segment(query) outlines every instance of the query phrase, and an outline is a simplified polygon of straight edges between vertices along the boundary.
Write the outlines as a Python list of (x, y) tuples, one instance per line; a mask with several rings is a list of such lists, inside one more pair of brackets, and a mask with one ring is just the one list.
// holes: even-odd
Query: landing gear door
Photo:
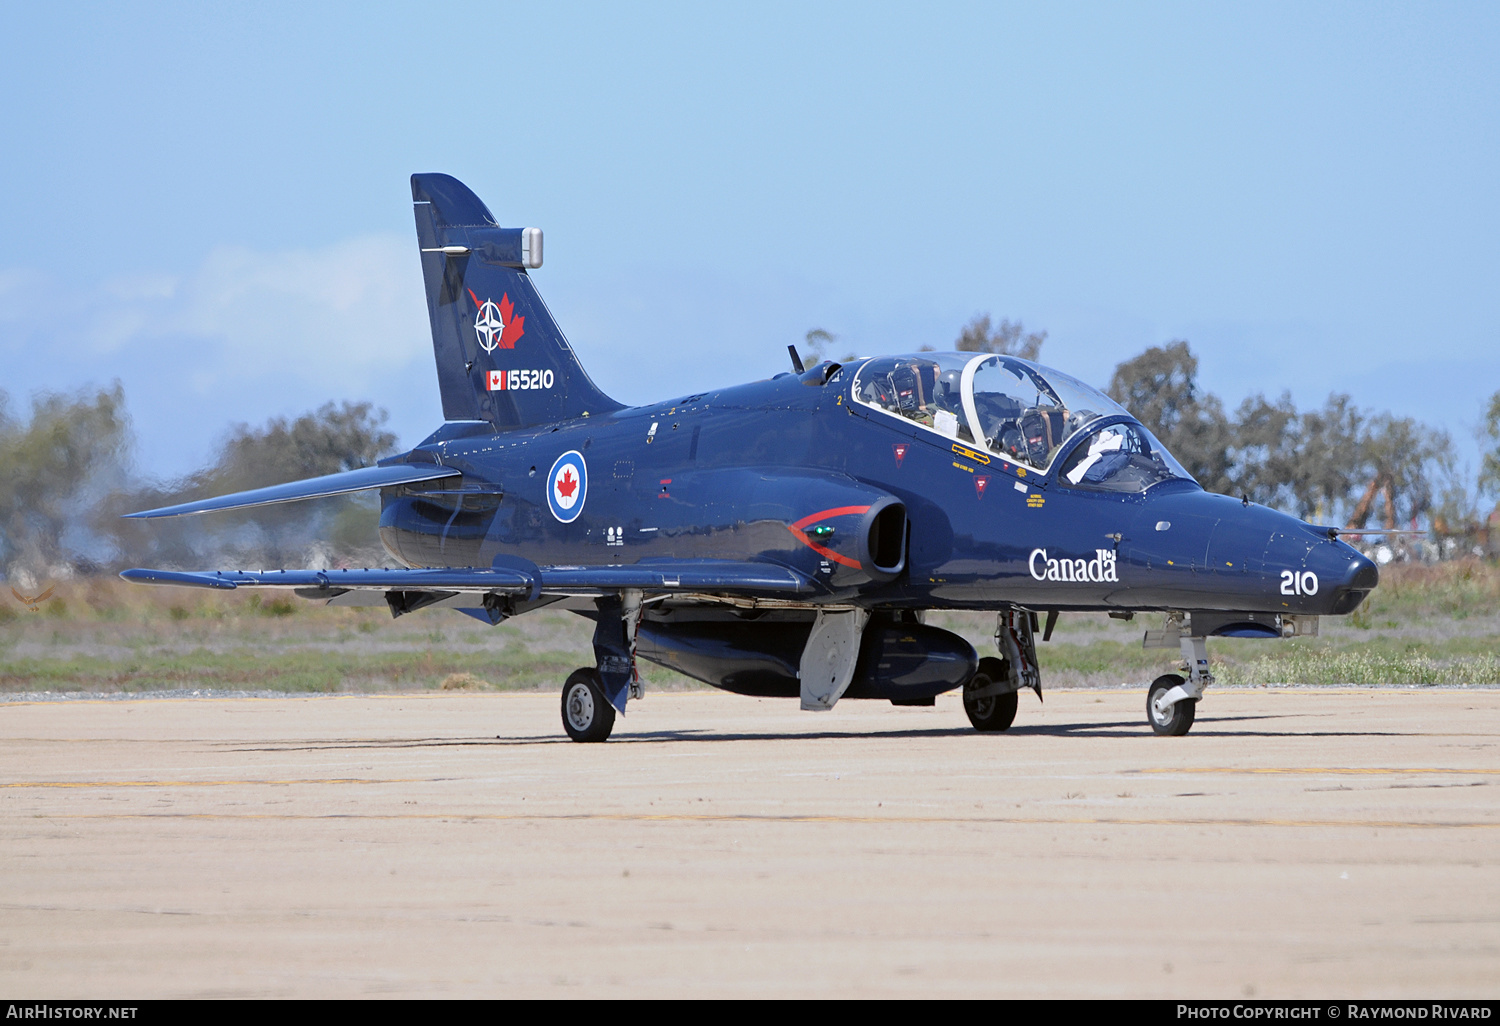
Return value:
[(861, 609), (830, 611), (820, 609), (802, 655), (799, 668), (801, 709), (811, 711), (828, 711), (839, 700), (852, 682), (864, 629), (869, 617), (868, 611)]

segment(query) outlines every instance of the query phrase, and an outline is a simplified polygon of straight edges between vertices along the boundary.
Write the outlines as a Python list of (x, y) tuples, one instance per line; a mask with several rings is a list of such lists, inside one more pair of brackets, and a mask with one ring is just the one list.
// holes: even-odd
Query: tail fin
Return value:
[(446, 420), (488, 420), (498, 428), (529, 426), (622, 409), (592, 383), (536, 290), (525, 268), (541, 265), (541, 232), (536, 229), (502, 229), (476, 195), (454, 178), (441, 174), (416, 174), (411, 179), (417, 229), (444, 414)]

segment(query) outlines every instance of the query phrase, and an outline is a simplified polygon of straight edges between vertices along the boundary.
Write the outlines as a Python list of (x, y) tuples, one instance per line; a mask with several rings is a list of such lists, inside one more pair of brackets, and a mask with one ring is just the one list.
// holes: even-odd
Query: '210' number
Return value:
[(1319, 584), (1316, 574), (1310, 571), (1306, 571), (1299, 573), (1289, 570), (1283, 570), (1281, 576), (1281, 586), (1280, 591), (1282, 595), (1317, 595)]

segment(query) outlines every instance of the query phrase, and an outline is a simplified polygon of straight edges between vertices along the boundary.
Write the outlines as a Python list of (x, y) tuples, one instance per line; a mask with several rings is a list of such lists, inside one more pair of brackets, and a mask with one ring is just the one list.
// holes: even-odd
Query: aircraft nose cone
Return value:
[(1333, 601), (1329, 612), (1334, 615), (1342, 615), (1353, 611), (1379, 583), (1379, 572), (1375, 562), (1362, 555), (1353, 552), (1344, 562), (1340, 572), (1328, 575), (1338, 583), (1333, 592)]

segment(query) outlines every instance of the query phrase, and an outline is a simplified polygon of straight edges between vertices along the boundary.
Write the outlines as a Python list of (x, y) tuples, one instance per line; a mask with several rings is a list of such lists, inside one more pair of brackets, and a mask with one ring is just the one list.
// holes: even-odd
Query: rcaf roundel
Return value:
[(565, 453), (554, 462), (549, 475), (548, 502), (552, 513), (561, 523), (571, 523), (582, 513), (586, 499), (587, 485), (587, 472), (586, 463), (582, 454), (576, 451), (570, 451)]

